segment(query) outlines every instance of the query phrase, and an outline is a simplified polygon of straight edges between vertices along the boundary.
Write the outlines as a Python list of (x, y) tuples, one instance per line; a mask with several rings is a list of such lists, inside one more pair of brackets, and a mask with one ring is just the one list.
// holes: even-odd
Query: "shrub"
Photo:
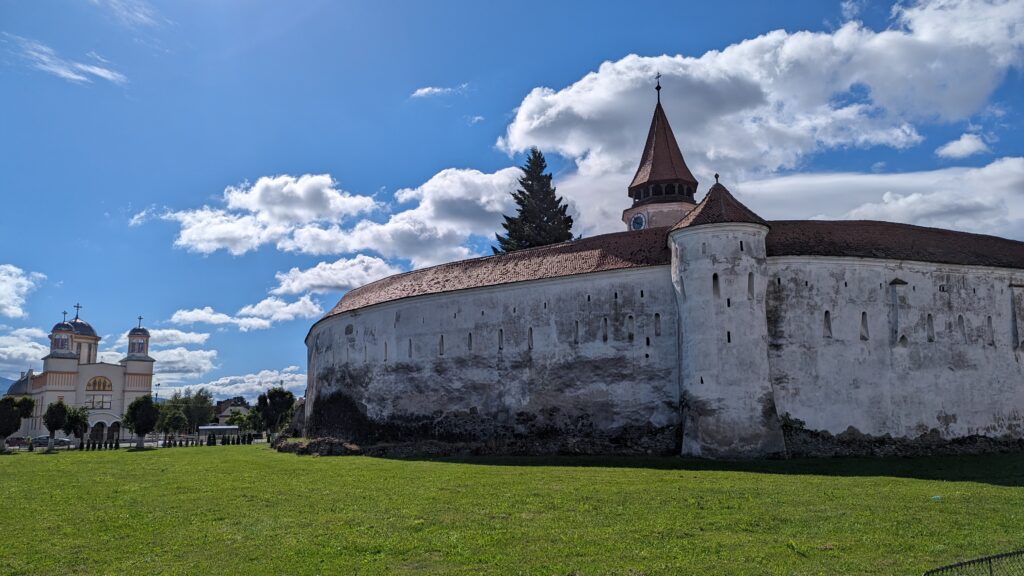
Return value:
[(214, 434), (213, 433), (209, 433), (207, 439), (207, 446), (214, 446), (216, 443), (216, 438)]
[(114, 444), (114, 448), (116, 449), (120, 449), (119, 438), (115, 438)]

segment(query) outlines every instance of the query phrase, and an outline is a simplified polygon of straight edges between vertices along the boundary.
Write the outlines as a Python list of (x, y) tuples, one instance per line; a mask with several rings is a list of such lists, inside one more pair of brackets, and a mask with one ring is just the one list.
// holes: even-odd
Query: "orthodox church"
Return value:
[(738, 200), (715, 175), (715, 182), (698, 203), (698, 181), (688, 168), (659, 97), (622, 216), (627, 230), (511, 253), (449, 263), (391, 276), (349, 291), (307, 334), (306, 433), (310, 436), (336, 436), (363, 442), (429, 440), (468, 443), (489, 452), (658, 453), (724, 458), (840, 452), (852, 446), (900, 445), (910, 451), (953, 443), (1020, 440), (1024, 435), (1024, 243), (991, 236), (881, 221), (765, 220)]
[(110, 440), (127, 436), (121, 425), (125, 409), (135, 398), (150, 394), (155, 360), (148, 355), (150, 334), (140, 323), (128, 332), (128, 354), (116, 364), (97, 362), (98, 345), (101, 339), (91, 325), (79, 317), (80, 306), (76, 304), (76, 315), (71, 321), (64, 320), (54, 325), (49, 336), (51, 350), (43, 359), (43, 372), (36, 374), (30, 369), (11, 385), (6, 394), (17, 397), (27, 396), (34, 400), (34, 411), (31, 417), (22, 421), (22, 427), (15, 436), (36, 436), (49, 434), (42, 419), (48, 405), (61, 400), (70, 406), (85, 406), (89, 412), (89, 437), (95, 440)]

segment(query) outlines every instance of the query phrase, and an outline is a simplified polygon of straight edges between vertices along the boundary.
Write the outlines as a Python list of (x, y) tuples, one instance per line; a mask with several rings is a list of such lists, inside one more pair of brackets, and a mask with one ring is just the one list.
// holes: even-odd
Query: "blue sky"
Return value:
[(304, 336), (310, 325), (349, 288), (390, 273), (487, 252), (526, 148), (540, 145), (585, 235), (616, 231), (653, 107), (652, 74), (663, 73), (663, 100), (687, 160), (705, 190), (713, 174), (767, 218), (867, 218), (910, 222), (1024, 238), (1024, 139), (1020, 138), (1024, 3), (970, 0), (931, 2), (513, 2), (149, 2), (142, 0), (98, 0), (77, 2), (0, 1), (0, 187), (5, 206), (0, 224), (0, 377), (41, 366), (46, 332), (76, 301), (104, 339), (107, 360), (125, 351), (119, 338), (141, 313), (151, 330), (163, 388), (208, 383), (218, 395), (251, 394), (280, 379), (301, 394), (305, 368)]

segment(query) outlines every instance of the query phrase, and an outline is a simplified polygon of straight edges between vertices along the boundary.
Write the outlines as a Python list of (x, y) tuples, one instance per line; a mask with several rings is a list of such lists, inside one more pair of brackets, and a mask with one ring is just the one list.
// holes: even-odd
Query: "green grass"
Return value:
[(914, 574), (951, 561), (1024, 547), (1024, 455), (888, 460), (838, 460), (720, 463), (669, 458), (494, 458), (459, 461), (413, 461), (350, 457), (318, 458), (279, 454), (260, 445), (130, 451), (27, 453), (0, 457), (0, 574), (518, 574)]

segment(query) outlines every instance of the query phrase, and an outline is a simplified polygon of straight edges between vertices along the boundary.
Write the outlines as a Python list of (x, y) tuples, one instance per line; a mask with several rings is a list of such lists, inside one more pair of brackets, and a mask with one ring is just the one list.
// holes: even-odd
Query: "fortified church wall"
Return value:
[(515, 253), (453, 263), (393, 276), (351, 291), (308, 333), (307, 435), (336, 435), (359, 442), (422, 440), (465, 441), (495, 452), (671, 453), (711, 457), (743, 457), (809, 453), (856, 453), (859, 448), (899, 443), (912, 448), (976, 436), (999, 438), (1000, 446), (1024, 446), (1024, 243), (992, 237), (884, 222), (765, 221), (736, 200), (717, 180), (699, 204), (693, 201), (697, 183), (685, 164), (659, 100), (638, 171), (628, 190), (633, 203), (622, 215), (630, 230)]

